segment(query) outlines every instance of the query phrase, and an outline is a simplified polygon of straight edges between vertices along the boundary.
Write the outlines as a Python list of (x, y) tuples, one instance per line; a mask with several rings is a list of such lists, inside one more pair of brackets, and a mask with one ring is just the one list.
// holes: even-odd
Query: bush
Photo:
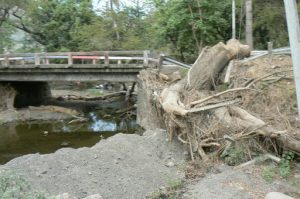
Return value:
[(232, 147), (230, 147), (226, 152), (221, 155), (221, 157), (224, 161), (224, 162), (230, 166), (234, 166), (246, 161), (246, 155), (242, 149), (243, 148), (241, 148), (234, 146)]
[(13, 199), (11, 198), (18, 199), (46, 199), (48, 198), (45, 193), (33, 190), (31, 186), (26, 180), (12, 172), (7, 170), (1, 170), (0, 173), (0, 198), (3, 199)]

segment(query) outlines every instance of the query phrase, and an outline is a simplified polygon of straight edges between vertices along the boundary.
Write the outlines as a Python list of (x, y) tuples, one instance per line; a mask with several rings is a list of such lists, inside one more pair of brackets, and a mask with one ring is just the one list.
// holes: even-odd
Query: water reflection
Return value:
[(90, 127), (90, 128), (93, 132), (110, 131), (115, 131), (117, 130), (117, 126), (116, 122), (106, 121), (100, 118), (98, 118), (98, 116), (94, 113), (90, 113), (90, 118), (91, 116), (92, 123)]

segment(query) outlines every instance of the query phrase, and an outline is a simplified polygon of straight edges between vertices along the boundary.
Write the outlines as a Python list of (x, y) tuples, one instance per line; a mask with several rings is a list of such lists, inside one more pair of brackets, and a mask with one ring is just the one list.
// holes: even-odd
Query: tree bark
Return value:
[(229, 40), (226, 45), (222, 43), (220, 43), (211, 48), (205, 48), (201, 53), (198, 58), (189, 71), (186, 78), (164, 89), (161, 94), (160, 99), (161, 104), (164, 110), (168, 113), (183, 116), (187, 114), (188, 112), (182, 102), (180, 93), (183, 92), (193, 90), (210, 90), (212, 89), (218, 75), (224, 68), (229, 61), (234, 58), (238, 56), (248, 56), (250, 53), (248, 46), (242, 45), (236, 40)]

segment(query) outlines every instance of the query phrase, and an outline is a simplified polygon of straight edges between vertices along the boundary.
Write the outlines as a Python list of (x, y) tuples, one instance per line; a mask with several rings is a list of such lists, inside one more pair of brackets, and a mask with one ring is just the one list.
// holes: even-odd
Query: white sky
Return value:
[[(105, 6), (107, 2), (110, 2), (110, 0), (99, 0), (101, 1), (97, 0), (93, 0), (93, 7), (94, 5), (95, 9), (97, 9), (101, 8)], [(132, 5), (132, 1), (128, 0), (120, 0), (121, 4), (128, 5)]]

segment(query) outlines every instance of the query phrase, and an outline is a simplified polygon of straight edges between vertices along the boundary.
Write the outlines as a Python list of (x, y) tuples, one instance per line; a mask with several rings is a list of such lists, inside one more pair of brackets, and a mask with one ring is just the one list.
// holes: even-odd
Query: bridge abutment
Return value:
[(17, 108), (21, 108), (31, 106), (36, 106), (40, 105), (44, 102), (51, 97), (51, 92), (49, 84), (46, 82), (13, 82), (9, 84), (15, 89), (17, 93), (15, 97), (14, 103), (14, 107)]
[(51, 97), (51, 92), (49, 84), (46, 82), (7, 82), (6, 85), (9, 86), (16, 91), (16, 93), (14, 97), (14, 103), (13, 101), (14, 108), (21, 108), (31, 106), (38, 106), (42, 104), (48, 99)]

